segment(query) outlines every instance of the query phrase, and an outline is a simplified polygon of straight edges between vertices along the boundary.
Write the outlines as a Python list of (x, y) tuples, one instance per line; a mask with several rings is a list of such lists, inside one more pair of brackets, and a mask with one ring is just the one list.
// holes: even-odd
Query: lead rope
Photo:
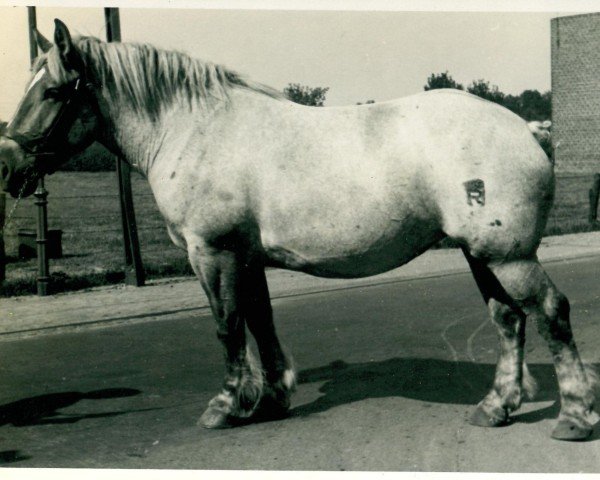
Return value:
[(23, 194), (29, 183), (31, 179), (30, 178), (25, 180), (12, 207), (9, 212), (4, 223), (4, 225), (0, 231), (1, 236), (8, 227), (17, 208), (20, 202), (23, 197)]

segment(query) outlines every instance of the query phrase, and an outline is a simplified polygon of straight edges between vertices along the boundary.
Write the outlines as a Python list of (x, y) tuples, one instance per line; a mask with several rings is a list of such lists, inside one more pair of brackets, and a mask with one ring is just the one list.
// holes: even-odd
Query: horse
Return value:
[[(15, 197), (31, 195), (38, 176), (54, 172), (67, 157), (98, 141), (140, 171), (148, 180), (172, 241), (187, 252), (190, 262), (209, 300), (225, 359), (224, 387), (211, 399), (197, 424), (209, 428), (224, 428), (251, 422), (263, 415), (281, 419), (288, 413), (297, 378), (291, 356), (283, 349), (275, 329), (264, 268), (285, 268), (323, 277), (354, 278), (378, 274), (402, 266), (447, 236), (461, 246), (499, 335), (500, 352), (492, 388), (473, 411), (471, 424), (490, 427), (503, 425), (535, 387), (524, 360), (525, 324), (533, 320), (551, 351), (559, 385), (561, 408), (552, 437), (565, 440), (583, 440), (593, 432), (593, 378), (580, 359), (570, 324), (568, 299), (553, 283), (535, 256), (554, 197), (554, 166), (538, 144), (526, 122), (500, 106), (456, 90), (434, 90), (387, 102), (359, 106), (314, 108), (292, 103), (276, 90), (253, 81), (225, 67), (141, 43), (106, 43), (92, 37), (72, 36), (64, 23), (56, 19), (53, 43), (36, 33), (42, 54), (36, 62), (25, 93), (0, 143), (0, 187)], [(247, 344), (246, 326), (257, 342), (260, 364)]]
[(551, 129), (552, 123), (549, 119), (544, 121), (531, 121), (527, 123), (528, 127), (536, 139), (540, 142), (545, 141), (549, 141), (551, 136), (550, 127)]

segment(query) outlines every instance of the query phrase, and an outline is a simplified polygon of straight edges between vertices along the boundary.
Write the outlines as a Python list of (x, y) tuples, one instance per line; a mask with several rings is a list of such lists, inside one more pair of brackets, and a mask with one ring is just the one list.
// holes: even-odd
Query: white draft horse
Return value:
[[(232, 426), (265, 408), (272, 416), (288, 410), (296, 375), (276, 336), (264, 270), (267, 265), (328, 277), (359, 277), (377, 274), (403, 265), (446, 236), (460, 243), (500, 335), (500, 352), (493, 387), (477, 407), (471, 420), (476, 425), (493, 426), (504, 424), (532, 385), (523, 360), (525, 321), (533, 319), (552, 352), (560, 390), (561, 410), (553, 437), (568, 440), (584, 439), (592, 432), (592, 377), (583, 367), (571, 332), (568, 299), (558, 291), (538, 262), (536, 252), (554, 196), (554, 167), (538, 145), (526, 123), (508, 110), (460, 91), (438, 90), (378, 104), (337, 108), (310, 108), (289, 102), (273, 89), (249, 81), (228, 69), (144, 44), (108, 43), (89, 37), (72, 38), (66, 26), (57, 19), (53, 45), (38, 34), (38, 42), (45, 53), (38, 59), (25, 95), (0, 142), (0, 186), (14, 196), (31, 195), (37, 176), (53, 171), (69, 155), (97, 140), (146, 175), (174, 243), (188, 251), (189, 259), (209, 299), (225, 353), (226, 371), (223, 390), (211, 400), (199, 423), (210, 428)], [(245, 338), (246, 325), (258, 343), (262, 370), (252, 359)]]

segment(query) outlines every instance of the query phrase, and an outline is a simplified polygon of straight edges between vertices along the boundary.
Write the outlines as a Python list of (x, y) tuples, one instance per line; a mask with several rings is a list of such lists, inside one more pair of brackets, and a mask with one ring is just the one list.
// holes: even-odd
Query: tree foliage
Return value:
[(116, 157), (104, 147), (100, 144), (95, 142), (82, 152), (75, 155), (59, 168), (63, 171), (88, 171), (92, 172), (105, 171), (113, 171), (116, 167)]
[(427, 80), (427, 84), (423, 86), (425, 91), (437, 89), (448, 88), (463, 90), (463, 85), (458, 83), (449, 75), (448, 71), (442, 73), (436, 74), (432, 73)]
[(552, 118), (552, 107), (551, 92), (540, 93), (538, 90), (526, 90), (518, 95), (505, 95), (501, 104), (527, 121), (544, 121)]
[(490, 85), (490, 82), (480, 79), (472, 82), (467, 88), (467, 92), (476, 95), (480, 97), (498, 104), (503, 105), (504, 100), (505, 96), (499, 89), (496, 85)]
[[(505, 94), (501, 92), (498, 86), (490, 84), (490, 82), (483, 79), (478, 79), (469, 84), (466, 90), (470, 93), (503, 106), (517, 114), (527, 121), (531, 121), (535, 120), (542, 121), (550, 119), (552, 114), (551, 101), (551, 92), (540, 93), (538, 90), (525, 90), (518, 95)], [(454, 88), (462, 90), (462, 85), (456, 82), (447, 71), (439, 74), (431, 74), (428, 78), (423, 90), (430, 90), (440, 88)]]
[(309, 106), (323, 106), (326, 99), (326, 94), (329, 89), (328, 87), (311, 87), (295, 83), (290, 83), (284, 90), (284, 94), (293, 102)]
[(525, 90), (519, 95), (514, 103), (516, 105), (506, 106), (522, 117), (529, 121), (536, 120), (543, 121), (551, 118), (552, 113), (551, 102), (551, 92), (549, 91), (542, 94), (537, 90)]

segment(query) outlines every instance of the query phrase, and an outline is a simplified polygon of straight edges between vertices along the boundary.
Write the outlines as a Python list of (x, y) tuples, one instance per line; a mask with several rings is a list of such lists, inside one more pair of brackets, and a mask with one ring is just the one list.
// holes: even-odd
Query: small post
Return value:
[(42, 177), (34, 194), (36, 199), (35, 203), (38, 207), (37, 237), (36, 241), (37, 247), (38, 269), (37, 288), (38, 296), (44, 296), (48, 294), (49, 274), (49, 268), (47, 250), (48, 235), (47, 234), (48, 227), (47, 216), (47, 199), (48, 193), (44, 187), (44, 178)]
[(600, 195), (600, 173), (595, 173), (593, 181), (592, 186), (589, 191), (589, 215), (588, 217), (589, 223), (593, 225), (597, 223), (598, 208), (598, 204)]
[(5, 248), (4, 239), (4, 230), (6, 210), (6, 196), (4, 192), (0, 192), (0, 284), (2, 284), (6, 278), (5, 274), (6, 260)]
[[(48, 294), (49, 274), (49, 268), (47, 250), (47, 231), (48, 227), (47, 220), (47, 199), (48, 193), (44, 185), (44, 179), (42, 176), (38, 182), (38, 186), (34, 194), (36, 198), (35, 204), (38, 208), (37, 235), (36, 241), (37, 245), (38, 268), (37, 287), (37, 295), (44, 296)], [(28, 11), (29, 42), (30, 50), (30, 61), (32, 65), (37, 57), (38, 52), (35, 34), (36, 24), (36, 11), (35, 7), (27, 7)]]
[[(125, 280), (127, 284), (141, 286), (145, 285), (145, 275), (142, 261), (136, 222), (131, 183), (131, 166), (121, 158), (117, 158), (117, 171), (119, 186), (119, 192), (124, 242), (125, 266)], [(118, 8), (105, 8), (106, 34), (108, 42), (117, 41), (121, 41), (120, 21)]]

